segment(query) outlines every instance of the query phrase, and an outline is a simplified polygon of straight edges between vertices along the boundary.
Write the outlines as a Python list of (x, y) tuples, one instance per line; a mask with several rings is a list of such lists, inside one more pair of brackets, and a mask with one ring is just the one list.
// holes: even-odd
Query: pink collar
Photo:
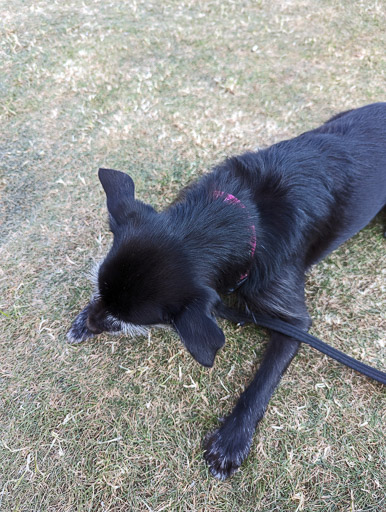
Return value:
[[(224, 202), (238, 206), (238, 207), (246, 209), (246, 206), (237, 198), (231, 194), (227, 194), (222, 191), (214, 191), (212, 196), (216, 199), (223, 197)], [(251, 235), (250, 240), (250, 255), (251, 261), (255, 254), (257, 244), (256, 231), (255, 225), (253, 224), (249, 225)], [(241, 275), (239, 281), (235, 287), (231, 292), (243, 284), (247, 278), (249, 274), (249, 269), (245, 274)], [(250, 215), (248, 213), (248, 218), (251, 219)]]

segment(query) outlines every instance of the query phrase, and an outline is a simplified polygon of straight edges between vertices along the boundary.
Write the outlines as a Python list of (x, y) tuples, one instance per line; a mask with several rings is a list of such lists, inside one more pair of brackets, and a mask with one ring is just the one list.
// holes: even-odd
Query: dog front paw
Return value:
[(69, 331), (67, 334), (67, 342), (70, 344), (77, 344), (82, 342), (89, 338), (93, 337), (95, 335), (87, 328), (87, 321), (89, 305), (87, 305), (77, 316), (73, 322)]
[(248, 455), (251, 443), (251, 438), (246, 436), (243, 432), (237, 429), (229, 431), (225, 428), (221, 427), (206, 437), (204, 444), (204, 457), (209, 467), (211, 474), (216, 478), (220, 480), (225, 480), (230, 476), (237, 471), (244, 460)]

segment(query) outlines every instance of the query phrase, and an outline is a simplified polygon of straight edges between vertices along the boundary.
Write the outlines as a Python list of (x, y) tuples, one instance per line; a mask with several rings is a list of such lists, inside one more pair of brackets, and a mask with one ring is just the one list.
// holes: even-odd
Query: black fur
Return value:
[[(118, 171), (101, 169), (99, 175), (107, 197), (111, 231), (114, 236), (113, 246), (98, 271), (96, 291), (89, 304), (77, 317), (68, 335), (70, 341), (77, 342), (103, 331), (137, 333), (139, 326), (170, 325), (174, 327), (186, 347), (196, 360), (206, 366), (212, 366), (216, 353), (224, 344), (224, 335), (214, 319), (215, 314), (235, 321), (248, 318), (248, 312), (266, 312), (307, 330), (311, 323), (304, 301), (304, 282), (306, 270), (366, 225), (386, 205), (386, 103), (379, 103), (339, 114), (318, 128), (265, 149), (230, 158), (194, 184), (183, 190), (174, 204), (160, 213), (134, 198), (134, 184), (130, 177)], [(263, 416), (269, 400), (283, 373), (298, 350), (299, 342), (278, 333), (273, 333), (261, 365), (252, 382), (242, 394), (235, 407), (219, 428), (205, 439), (205, 456), (211, 471), (217, 478), (224, 479), (237, 469), (248, 454), (255, 428)], [(233, 312), (222, 304), (219, 295), (236, 286), (247, 271), (249, 277), (235, 292), (246, 314)], [(251, 262), (251, 224), (256, 231), (257, 247)], [(241, 207), (223, 199), (230, 194), (240, 201)]]

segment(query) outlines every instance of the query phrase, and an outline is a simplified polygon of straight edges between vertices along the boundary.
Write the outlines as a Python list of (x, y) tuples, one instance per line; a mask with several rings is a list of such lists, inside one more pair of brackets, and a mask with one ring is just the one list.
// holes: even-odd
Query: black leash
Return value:
[(279, 319), (256, 315), (252, 313), (253, 323), (260, 326), (276, 331), (289, 336), (299, 341), (307, 344), (326, 355), (374, 380), (386, 385), (386, 373), (363, 363), (334, 348), (315, 337), (307, 333), (299, 328)]

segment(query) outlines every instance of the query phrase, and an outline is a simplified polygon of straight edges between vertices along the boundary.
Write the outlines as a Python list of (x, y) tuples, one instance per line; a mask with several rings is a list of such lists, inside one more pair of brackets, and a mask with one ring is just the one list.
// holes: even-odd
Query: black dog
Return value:
[[(304, 283), (306, 270), (365, 226), (386, 205), (386, 103), (378, 103), (339, 114), (318, 128), (265, 149), (230, 158), (196, 183), (183, 190), (174, 204), (161, 213), (134, 198), (134, 183), (129, 176), (118, 171), (100, 169), (99, 177), (106, 193), (111, 229), (114, 236), (113, 246), (97, 272), (95, 293), (86, 307), (76, 318), (68, 335), (69, 341), (78, 342), (103, 331), (133, 334), (142, 333), (150, 326), (167, 325), (174, 327), (186, 348), (199, 363), (211, 368), (217, 351), (224, 345), (224, 335), (214, 319), (214, 314), (234, 320), (243, 319), (243, 312), (234, 314), (222, 304), (218, 294), (234, 290), (245, 313), (264, 312), (307, 330), (311, 323), (304, 301)], [(205, 440), (205, 457), (213, 476), (224, 480), (237, 469), (248, 454), (255, 428), (263, 416), (269, 400), (281, 377), (299, 348), (299, 341), (273, 332), (261, 367), (223, 424)]]

